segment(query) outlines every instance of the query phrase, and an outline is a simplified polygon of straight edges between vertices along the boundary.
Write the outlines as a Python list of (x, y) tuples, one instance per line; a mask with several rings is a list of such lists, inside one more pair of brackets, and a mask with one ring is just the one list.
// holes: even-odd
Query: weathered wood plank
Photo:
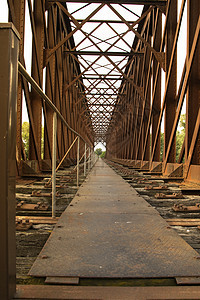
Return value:
[(138, 299), (142, 300), (147, 299), (166, 299), (166, 294), (168, 299), (199, 299), (200, 291), (200, 286), (194, 286), (188, 287), (181, 286), (165, 287), (99, 287), (95, 286), (91, 287), (71, 286), (51, 286), (47, 285), (43, 286), (39, 285), (17, 285), (17, 291), (15, 299), (76, 299), (108, 299), (112, 300), (121, 299), (125, 300), (130, 299), (134, 300)]

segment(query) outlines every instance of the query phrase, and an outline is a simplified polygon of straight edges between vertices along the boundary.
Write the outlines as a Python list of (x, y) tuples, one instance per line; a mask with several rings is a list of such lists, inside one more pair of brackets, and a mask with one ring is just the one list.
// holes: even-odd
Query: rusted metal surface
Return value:
[(186, 212), (200, 212), (200, 203), (196, 203), (196, 205), (194, 206), (186, 206), (181, 204), (177, 205), (174, 205), (173, 210), (175, 211), (188, 213)]
[[(195, 78), (199, 78), (199, 1), (182, 0), (178, 11), (177, 1), (111, 1), (103, 2), (99, 0), (94, 3), (88, 0), (85, 5), (81, 6), (82, 1), (76, 1), (76, 10), (71, 2), (67, 6), (67, 1), (41, 1), (31, 6), (31, 0), (27, 0), (27, 7), (31, 26), (32, 40), (32, 75), (41, 88), (45, 85), (45, 91), (50, 100), (62, 114), (64, 119), (85, 138), (91, 147), (101, 141), (107, 148), (107, 157), (136, 160), (136, 167), (141, 168), (144, 161), (148, 166), (148, 170), (153, 170), (153, 164), (163, 160), (164, 173), (168, 163), (175, 163), (176, 149), (176, 132), (186, 93), (187, 95), (186, 124), (186, 134), (179, 157), (178, 162), (183, 162), (185, 152), (185, 164), (187, 169), (183, 176), (190, 179), (190, 166), (199, 164), (199, 99), (195, 95), (199, 95), (199, 89), (195, 82)], [(52, 112), (38, 93), (31, 89), (23, 78), (19, 75), (17, 129), (17, 149), (18, 171), (20, 175), (21, 160), (32, 159), (37, 160), (38, 168), (37, 172), (41, 170), (41, 152), (42, 138), (41, 134), (42, 122), (42, 113), (44, 118), (44, 158), (51, 159), (52, 153)], [(20, 47), (20, 61), (25, 68), (25, 60), (23, 56), (24, 42), (24, 15), (25, 2), (21, 0), (15, 1), (9, 0), (8, 3), (11, 20), (19, 30), (21, 36)], [(187, 52), (180, 82), (177, 82), (177, 45), (181, 42), (179, 37), (183, 20), (183, 15), (186, 5), (188, 14), (187, 23), (188, 38), (187, 43)], [(21, 112), (23, 91), (25, 96), (30, 125), (30, 150), (27, 158), (25, 153), (21, 135)], [(57, 157), (60, 161), (74, 139), (74, 133), (69, 131), (58, 119)], [(160, 154), (161, 122), (165, 122), (164, 135), (164, 152), (162, 158)], [(166, 79), (163, 98), (161, 96), (161, 73), (163, 69)], [(135, 11), (135, 4), (141, 4), (139, 16)], [(73, 158), (77, 157), (77, 150), (73, 149), (69, 155)], [(84, 146), (81, 140), (80, 145), (80, 156), (84, 154)], [(108, 19), (99, 18), (99, 14), (106, 14)], [(76, 34), (80, 34), (82, 38), (76, 39)], [(100, 33), (106, 31), (106, 37)], [(108, 11), (113, 15), (110, 19)], [(165, 23), (162, 27), (162, 17)]]
[[(161, 161), (160, 149), (161, 125), (165, 115), (164, 142), (164, 172), (169, 162), (175, 163), (176, 145), (175, 135), (185, 95), (187, 92), (186, 135), (178, 161), (183, 161), (185, 152), (185, 162), (187, 169), (183, 176), (190, 179), (189, 169), (192, 164), (198, 164), (199, 142), (198, 102), (198, 88), (195, 84), (195, 78), (198, 78), (199, 28), (198, 20), (199, 12), (199, 6), (198, 1), (194, 3), (189, 0), (182, 0), (179, 11), (177, 11), (177, 1), (109, 1), (105, 2), (97, 1), (93, 3), (88, 0), (85, 5), (81, 6), (82, 1), (78, 1), (75, 12), (70, 0), (68, 6), (66, 1), (42, 1), (33, 5), (28, 0), (27, 5), (32, 32), (32, 75), (40, 87), (45, 86), (45, 92), (70, 125), (82, 135), (91, 146), (100, 142), (107, 146), (107, 158), (119, 158), (137, 160), (137, 167), (142, 168), (144, 160), (148, 165), (148, 169), (152, 170), (153, 163)], [(41, 170), (41, 146), (42, 142), (41, 133), (41, 114), (43, 108), (44, 126), (44, 158), (52, 158), (52, 113), (35, 90), (30, 92), (27, 83), (19, 76), (18, 101), (17, 146), (18, 169), (20, 174), (21, 156), (23, 160), (32, 158), (38, 162), (38, 171)], [(188, 34), (186, 62), (183, 68), (180, 83), (177, 87), (177, 46), (179, 41), (180, 29), (183, 23), (183, 15), (186, 4), (188, 9), (187, 30)], [(23, 56), (24, 40), (24, 0), (15, 1), (9, 0), (10, 18), (19, 30), (21, 35), (20, 50), (20, 61), (25, 67), (25, 61)], [(26, 156), (21, 138), (21, 103), (24, 90), (30, 124), (30, 149), (28, 158)], [(57, 158), (61, 159), (66, 152), (75, 136), (58, 120)], [(166, 82), (164, 88), (164, 96), (161, 98), (161, 69), (166, 72)], [(112, 13), (112, 19), (104, 19), (97, 17), (106, 10)], [(141, 4), (140, 16), (135, 13), (135, 4)], [(75, 159), (78, 152), (74, 148), (69, 155)], [(80, 156), (84, 154), (84, 144), (80, 142)], [(109, 36), (105, 37), (99, 33), (105, 30)], [(76, 40), (76, 34), (81, 34), (83, 39)], [(163, 29), (161, 18), (166, 15)], [(43, 86), (43, 73), (45, 81)], [(85, 12), (85, 18), (81, 17)], [(127, 39), (127, 35), (133, 36)]]
[(20, 201), (16, 206), (16, 210), (20, 211), (23, 210), (48, 210), (48, 206), (49, 207), (47, 204), (39, 202), (36, 204), (34, 204), (24, 203), (24, 201)]
[[(24, 74), (20, 73), (17, 94), (17, 134), (16, 143), (17, 175), (43, 176), (40, 172), (50, 170), (52, 154), (52, 106), (59, 116), (57, 131), (56, 158), (60, 161), (78, 134), (83, 138), (80, 142), (80, 157), (84, 156), (85, 142), (92, 148), (100, 142), (107, 146), (106, 153), (108, 159), (116, 159), (120, 163), (127, 165), (131, 168), (123, 171), (125, 176), (134, 177), (134, 170), (147, 171), (156, 177), (151, 180), (157, 180), (156, 176), (163, 175), (162, 179), (167, 182), (173, 180), (178, 182), (182, 180), (200, 182), (200, 130), (199, 85), (197, 84), (200, 76), (199, 65), (200, 5), (198, 0), (182, 0), (177, 11), (177, 0), (131, 1), (127, 0), (121, 1), (93, 1), (87, 0), (67, 1), (34, 1), (33, 6), (31, 0), (8, 0), (9, 20), (13, 22), (20, 34), (19, 60), (19, 68), (26, 68), (27, 62), (24, 57), (25, 5), (28, 12), (26, 16), (31, 26), (32, 44), (30, 55), (32, 60), (31, 73), (38, 86), (36, 90), (28, 84)], [(185, 137), (178, 160), (176, 156), (176, 134), (185, 99), (186, 95), (186, 122)], [(26, 103), (30, 127), (29, 144), (29, 154), (25, 153), (22, 137), (22, 103), (23, 97)], [(177, 59), (178, 42), (182, 48), (188, 48), (182, 70), (178, 70)], [(187, 41), (184, 46), (180, 39), (181, 25), (183, 29), (183, 13), (187, 5)], [(165, 122), (164, 133), (164, 150), (161, 154), (161, 124)], [(77, 149), (73, 148), (69, 154), (70, 159), (77, 160)], [(166, 80), (161, 97), (161, 73)], [(37, 89), (45, 87), (47, 98)], [(140, 13), (135, 13), (135, 4), (140, 4)], [(44, 119), (44, 148), (43, 146), (42, 119)], [(181, 79), (178, 83), (177, 70), (182, 72)], [(92, 166), (88, 150), (88, 169)], [(145, 181), (138, 179), (137, 183), (143, 185)], [(0, 89), (4, 89), (4, 81), (2, 80)], [(109, 16), (105, 20), (100, 15)], [(72, 2), (77, 2), (74, 9)], [(48, 163), (40, 160), (49, 159)], [(5, 178), (5, 173), (0, 174)], [(120, 192), (120, 187), (115, 190)], [(179, 163), (177, 167), (175, 160)], [(111, 20), (108, 11), (112, 16)]]
[(200, 226), (200, 219), (190, 219), (187, 218), (183, 219), (168, 219), (166, 220), (170, 226), (179, 226), (188, 227), (193, 226), (191, 227), (196, 226)]
[[(177, 80), (177, 51), (173, 52), (175, 37), (177, 25), (177, 11), (178, 1), (176, 0), (171, 2), (169, 5), (169, 16), (167, 25), (166, 44), (166, 80), (169, 80), (169, 87), (167, 91), (166, 97), (165, 120), (165, 129), (164, 152), (164, 158), (167, 151), (168, 142), (169, 144), (170, 135), (173, 125), (176, 112), (177, 104), (176, 96), (177, 90), (176, 92)], [(170, 154), (167, 162), (175, 162), (176, 152), (176, 141), (174, 140), (170, 150)], [(172, 68), (170, 65), (172, 52), (174, 56)]]
[(0, 278), (0, 299), (9, 299), (14, 296), (15, 290), (15, 276), (16, 268), (15, 263), (16, 259), (15, 250), (16, 247), (15, 242), (15, 188), (16, 164), (15, 160), (16, 142), (17, 101), (16, 97), (17, 93), (17, 67), (19, 43), (19, 35), (13, 24), (9, 23), (4, 24), (0, 23), (0, 39), (1, 43), (0, 52), (0, 76), (1, 80), (0, 97), (1, 101), (0, 120), (0, 171), (1, 177), (0, 186), (1, 190), (0, 213), (0, 226), (1, 230), (0, 241), (0, 267), (1, 271)]
[(148, 185), (150, 186), (146, 186), (145, 189), (148, 190), (167, 190), (168, 188), (169, 187), (165, 185), (163, 186), (154, 186)]
[(19, 231), (26, 231), (32, 227), (32, 223), (27, 219), (28, 220), (16, 220), (16, 230)]
[(178, 236), (149, 204), (142, 198), (120, 177), (103, 162), (99, 161), (94, 167), (86, 181), (80, 188), (68, 209), (62, 215), (49, 239), (30, 271), (30, 274), (34, 276), (61, 276), (90, 277), (145, 278), (162, 277), (187, 276), (196, 276), (200, 271), (200, 263), (198, 253), (192, 249), (189, 245)]
[(165, 194), (163, 193), (157, 193), (155, 196), (155, 198), (162, 199), (183, 199), (184, 197), (182, 194), (182, 193)]
[[(193, 153), (191, 164), (198, 165), (200, 164), (200, 139), (199, 132), (195, 144), (195, 149), (191, 150), (190, 147), (194, 142), (192, 139), (195, 128), (196, 123), (199, 119), (198, 112), (198, 108), (200, 107), (199, 94), (199, 89), (195, 82), (200, 78), (199, 59), (200, 46), (199, 43), (196, 47), (196, 54), (194, 58), (194, 62), (192, 68), (191, 73), (187, 95), (186, 120), (186, 157), (191, 156)], [(187, 5), (188, 13), (188, 31), (187, 50), (188, 56), (191, 51), (192, 47), (192, 43), (195, 35), (195, 27), (198, 22), (200, 11), (200, 5), (199, 1), (188, 1)]]
[[(51, 197), (52, 195), (52, 193), (43, 193), (40, 189), (39, 191), (35, 190), (33, 190), (31, 196), (36, 197)], [(59, 192), (57, 192), (56, 191), (55, 196), (60, 196)]]
[(30, 222), (28, 223), (37, 224), (56, 224), (59, 218), (45, 217), (28, 216), (16, 216), (16, 221), (18, 222), (23, 221), (21, 222), (26, 221)]

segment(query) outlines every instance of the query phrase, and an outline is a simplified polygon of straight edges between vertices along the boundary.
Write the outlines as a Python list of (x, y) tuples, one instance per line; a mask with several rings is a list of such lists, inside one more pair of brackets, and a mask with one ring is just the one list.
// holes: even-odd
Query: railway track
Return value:
[[(21, 209), (17, 210), (16, 219), (16, 225), (21, 225), (22, 228), (17, 229), (16, 233), (17, 247), (17, 284), (44, 284), (43, 279), (39, 278), (33, 278), (27, 275), (31, 266), (40, 252), (53, 229), (57, 221), (57, 219), (65, 209), (71, 202), (77, 191), (76, 180), (76, 176), (72, 171), (74, 166), (59, 171), (57, 175), (57, 202), (56, 219), (51, 219), (51, 186), (47, 184), (50, 178), (50, 173), (42, 179), (21, 179), (17, 182), (16, 191), (16, 206), (23, 201), (23, 205), (27, 204), (38, 205), (38, 203), (45, 205), (45, 209), (35, 209), (25, 210)], [(130, 166), (123, 165), (118, 162), (104, 160), (108, 165), (134, 188), (138, 193), (142, 197), (151, 205), (156, 208), (159, 213), (178, 234), (200, 254), (200, 230), (198, 226), (200, 226), (200, 214), (197, 203), (200, 203), (200, 197), (198, 192), (200, 188), (198, 185), (185, 184), (181, 178), (177, 179), (169, 179), (163, 178), (158, 174), (151, 175), (146, 171), (143, 172)], [(175, 210), (174, 207), (190, 206), (197, 207), (196, 211)], [(80, 183), (84, 181), (84, 176), (80, 175)], [(32, 225), (26, 230), (25, 226)]]

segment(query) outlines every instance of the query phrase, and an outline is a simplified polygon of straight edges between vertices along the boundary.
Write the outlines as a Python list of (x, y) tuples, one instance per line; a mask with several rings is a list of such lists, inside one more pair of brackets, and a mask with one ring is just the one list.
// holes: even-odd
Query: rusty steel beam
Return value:
[[(186, 0), (182, 0), (178, 23), (177, 20), (177, 0), (157, 1), (123, 0), (97, 1), (68, 1), (80, 3), (73, 12), (66, 1), (40, 0), (34, 2), (33, 9), (31, 0), (26, 0), (29, 11), (33, 44), (32, 49), (32, 75), (40, 87), (45, 86), (45, 93), (72, 128), (79, 132), (90, 143), (100, 139), (107, 142), (108, 157), (112, 153), (117, 158), (150, 161), (150, 165), (161, 160), (160, 153), (161, 125), (164, 118), (164, 168), (168, 163), (175, 162), (176, 152), (176, 141), (174, 133), (179, 120), (183, 88), (184, 90), (188, 69), (188, 62), (192, 49), (199, 12), (199, 5), (198, 1), (187, 0), (188, 10), (187, 28), (188, 34), (186, 63), (177, 93), (177, 68), (176, 57), (178, 37), (182, 21), (182, 14)], [(19, 167), (22, 158), (26, 161), (21, 135), (21, 125), (22, 95), (25, 95), (30, 125), (30, 143), (29, 159), (41, 161), (41, 153), (44, 152), (44, 158), (50, 161), (52, 148), (52, 111), (35, 91), (30, 89), (26, 81), (19, 76), (18, 96), (17, 133), (17, 158)], [(196, 52), (187, 85), (186, 137), (180, 156), (181, 161), (185, 152), (185, 163), (188, 157), (189, 165), (199, 164), (200, 137), (198, 132), (194, 142), (194, 135), (197, 131), (196, 127), (199, 102), (199, 88), (196, 83), (199, 77), (199, 44), (197, 44)], [(20, 49), (20, 61), (25, 66), (23, 55), (24, 39), (24, 0), (8, 0), (10, 18), (15, 24), (21, 34)], [(61, 159), (76, 136), (58, 120), (57, 143), (57, 159)], [(97, 18), (106, 7), (116, 15), (117, 20)], [(166, 80), (164, 88), (164, 96), (161, 100), (161, 69), (166, 70)], [(141, 17), (134, 13), (134, 4), (140, 4), (144, 5)], [(42, 113), (44, 118), (44, 149), (41, 149), (42, 139)], [(110, 36), (105, 38), (100, 34), (102, 27), (107, 28)], [(77, 151), (75, 147), (70, 153), (71, 158), (76, 158)], [(162, 13), (166, 14), (164, 28), (162, 29)], [(83, 142), (80, 140), (80, 156), (84, 148)], [(124, 25), (122, 31), (116, 28), (115, 23), (119, 26)], [(128, 34), (133, 37), (133, 41), (127, 38)], [(126, 19), (126, 10), (131, 14)], [(91, 3), (99, 4), (92, 7)], [(84, 9), (87, 14), (83, 17)], [(80, 38), (76, 38), (80, 32)], [(96, 23), (91, 26), (91, 22)]]
[[(32, 76), (36, 81), (37, 83), (42, 84), (43, 70), (43, 59), (44, 37), (44, 31), (40, 24), (42, 23), (43, 19), (41, 2), (35, 0), (34, 5), (34, 12), (35, 34), (33, 34), (33, 41), (32, 64)], [(42, 108), (41, 99), (39, 95), (33, 90), (31, 93), (31, 107), (33, 115), (33, 120), (35, 128), (38, 148), (39, 161), (41, 158), (41, 145), (42, 123)], [(30, 133), (29, 148), (29, 159), (36, 160), (36, 156), (35, 151), (34, 142)], [(38, 69), (39, 66), (39, 71)]]
[[(171, 131), (173, 126), (177, 105), (176, 95), (177, 81), (177, 51), (175, 51), (174, 56), (173, 65), (170, 69), (171, 54), (173, 49), (173, 42), (175, 38), (177, 22), (177, 0), (174, 0), (170, 6), (169, 17), (167, 26), (166, 43), (166, 70), (167, 68), (166, 75), (166, 79), (170, 75), (169, 80), (169, 87), (166, 94), (165, 120), (165, 129), (164, 152), (164, 157), (165, 157), (170, 136)], [(175, 162), (176, 156), (176, 141), (175, 139), (172, 145), (170, 155), (168, 158), (168, 162)]]
[[(55, 58), (54, 56), (48, 64), (47, 63), (46, 72), (46, 88), (45, 88), (47, 96), (51, 99), (54, 99), (55, 89)], [(46, 127), (48, 127), (50, 135), (50, 144), (51, 149), (49, 152), (49, 150), (46, 131), (44, 133), (44, 159), (51, 159), (52, 148), (53, 128), (53, 114), (52, 110), (48, 107), (47, 108), (47, 117), (46, 121), (44, 125)], [(52, 6), (49, 10), (48, 17), (48, 24), (47, 26), (48, 30), (46, 38), (46, 41), (47, 47), (53, 47), (55, 43), (54, 38), (53, 14), (53, 8)]]
[[(198, 113), (198, 109), (196, 109), (200, 107), (200, 92), (198, 82), (200, 78), (200, 43), (196, 47), (196, 51), (189, 81), (186, 104), (186, 138), (185, 151), (185, 155), (186, 161), (190, 157), (192, 164), (200, 165), (200, 134), (198, 134), (192, 157), (190, 151), (193, 135), (195, 128), (197, 120)], [(187, 65), (188, 63), (189, 55), (191, 51), (196, 28), (200, 12), (200, 5), (199, 1), (196, 0), (192, 1), (188, 1), (187, 6), (188, 17), (187, 20), (188, 24), (188, 28), (187, 35), (188, 33), (187, 48)]]
[(101, 56), (105, 56), (109, 55), (110, 56), (133, 56), (137, 55), (141, 56), (142, 54), (142, 57), (144, 53), (142, 52), (119, 52), (115, 51), (117, 52), (106, 51), (102, 52), (96, 51), (77, 51), (65, 50), (65, 53), (69, 54), (78, 55), (92, 55), (97, 56), (95, 55)]
[[(145, 0), (147, 1), (141, 0), (109, 0), (105, 1), (99, 0), (80, 0), (75, 1), (73, 0), (66, 1), (64, 0), (59, 0), (56, 2), (68, 2), (91, 3), (103, 3), (101, 2), (110, 3), (125, 4), (129, 4), (146, 5), (158, 5), (165, 6), (167, 4), (167, 0)], [(54, 0), (48, 0), (49, 3), (54, 2), (56, 1)]]
[[(154, 144), (151, 157), (151, 164), (154, 159), (155, 150), (160, 130), (162, 118), (163, 117), (164, 111), (166, 104), (167, 95), (169, 87), (170, 87), (169, 82), (170, 84), (171, 73), (173, 69), (173, 62), (175, 58), (176, 60), (176, 52), (178, 40), (179, 33), (184, 10), (185, 0), (183, 0), (182, 3), (179, 19), (176, 30), (175, 38), (173, 42), (173, 44), (170, 61), (170, 65), (169, 65), (167, 78), (165, 86), (165, 91), (162, 103), (162, 105), (159, 117), (157, 130), (156, 132)], [(169, 14), (171, 5), (168, 10), (168, 14)], [(172, 3), (171, 1), (170, 3)], [(167, 29), (167, 26), (166, 27)], [(166, 129), (166, 126), (165, 127)]]
[(0, 299), (10, 299), (14, 298), (16, 286), (16, 255), (15, 220), (15, 188), (16, 166), (16, 141), (17, 103), (18, 55), (20, 35), (12, 24), (13, 23), (7, 23), (5, 24), (0, 24), (0, 41), (1, 45), (0, 50), (0, 70), (1, 86), (0, 93), (1, 103), (0, 118), (1, 122), (0, 139), (0, 171), (1, 177), (0, 186), (1, 190), (0, 213), (0, 226), (1, 230), (0, 239), (0, 270)]
[[(158, 124), (159, 114), (161, 107), (161, 69), (158, 65), (158, 64), (155, 58), (153, 61), (152, 75), (153, 77), (152, 79), (154, 83), (157, 79), (157, 83), (155, 89), (154, 103), (153, 106), (155, 110), (156, 108), (156, 112), (153, 113), (152, 120), (152, 141), (154, 141)], [(158, 9), (156, 13), (156, 11), (154, 11), (154, 21), (155, 23), (157, 20), (157, 25), (155, 29), (155, 35), (154, 46), (157, 51), (159, 51), (161, 45), (162, 31), (162, 18), (161, 13)], [(159, 132), (158, 141), (155, 150), (154, 161), (160, 161), (160, 134)], [(153, 143), (151, 143), (151, 148), (153, 148)], [(158, 69), (158, 74), (156, 74), (157, 72), (157, 67)]]
[[(24, 50), (24, 32), (25, 12), (25, 0), (16, 0), (18, 1), (13, 1), (13, 8), (15, 16), (15, 20), (14, 24), (20, 35), (19, 54), (21, 56), (23, 56)], [(23, 149), (22, 146), (22, 95), (22, 80), (21, 76), (19, 76), (18, 81), (17, 103), (17, 141), (16, 139), (17, 145), (17, 156), (18, 166), (19, 166), (22, 156)], [(12, 21), (12, 16), (11, 19)]]

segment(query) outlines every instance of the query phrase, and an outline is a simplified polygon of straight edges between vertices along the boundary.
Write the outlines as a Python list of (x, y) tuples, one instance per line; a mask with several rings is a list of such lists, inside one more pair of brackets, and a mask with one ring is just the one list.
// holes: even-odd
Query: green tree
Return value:
[(104, 158), (106, 153), (106, 151), (103, 151), (101, 155), (99, 156), (102, 158)]
[(101, 148), (97, 148), (95, 151), (95, 152), (99, 157), (102, 153), (102, 149)]
[[(182, 145), (184, 141), (185, 135), (185, 125), (186, 115), (184, 114), (183, 113), (180, 117), (179, 125), (177, 130), (176, 133), (176, 160), (177, 162), (181, 151)], [(161, 133), (161, 145), (160, 158), (162, 162), (164, 150), (164, 133)]]
[[(28, 159), (29, 149), (29, 123), (27, 122), (23, 122), (22, 127), (22, 139), (24, 146), (25, 154), (26, 152), (26, 156)], [(41, 145), (41, 156), (43, 160), (44, 152), (44, 127), (42, 127)]]
[(22, 127), (22, 140), (23, 142), (26, 155), (28, 158), (29, 148), (29, 123), (27, 122), (23, 122)]
[(42, 127), (41, 141), (41, 158), (44, 159), (44, 127)]
[(180, 125), (179, 126), (183, 129), (181, 130), (185, 129), (186, 125), (186, 114), (182, 114), (180, 117), (180, 122), (179, 120)]
[(186, 115), (184, 114), (183, 113), (180, 117), (178, 131), (177, 129), (176, 136), (176, 160), (177, 162), (181, 151), (182, 145), (184, 141), (185, 135), (186, 118)]
[(163, 158), (164, 148), (164, 133), (161, 132), (160, 147), (160, 160), (161, 162)]

